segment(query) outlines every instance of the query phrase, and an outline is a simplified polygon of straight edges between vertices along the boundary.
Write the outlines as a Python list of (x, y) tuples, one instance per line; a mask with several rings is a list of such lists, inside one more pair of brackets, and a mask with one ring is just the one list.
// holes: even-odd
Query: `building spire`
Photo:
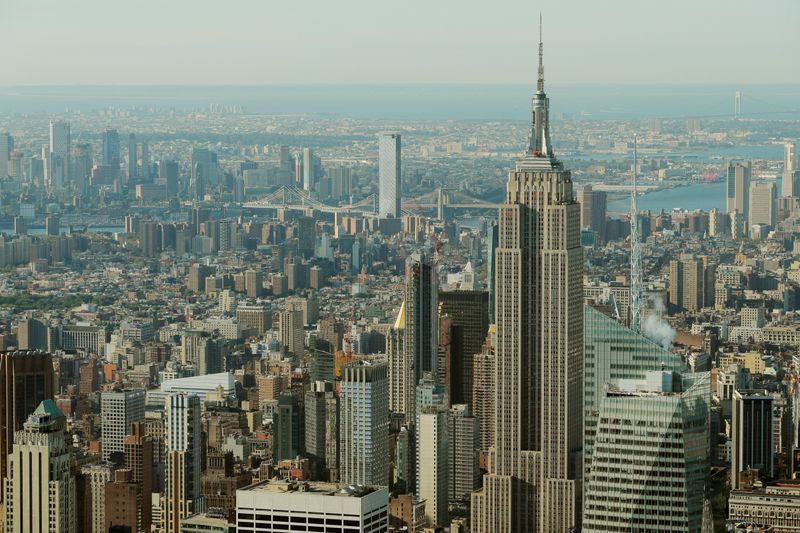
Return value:
[(540, 11), (539, 30), (540, 37), (539, 42), (539, 60), (538, 71), (537, 92), (543, 92), (544, 88), (544, 77), (543, 54), (542, 24), (542, 15)]
[(542, 32), (542, 16), (540, 12), (539, 29), (540, 33), (539, 46), (539, 57), (537, 90), (532, 99), (532, 114), (531, 127), (528, 146), (523, 159), (518, 164), (518, 168), (527, 167), (533, 165), (539, 168), (550, 168), (560, 164), (555, 158), (550, 140), (549, 125), (549, 101), (544, 89), (543, 43)]

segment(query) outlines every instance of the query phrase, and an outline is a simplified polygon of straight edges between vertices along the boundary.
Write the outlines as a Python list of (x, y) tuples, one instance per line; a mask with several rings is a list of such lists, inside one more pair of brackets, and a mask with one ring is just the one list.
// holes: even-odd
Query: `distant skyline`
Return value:
[(644, 2), (633, 0), (556, 2), (445, 0), (433, 2), (410, 0), (401, 4), (363, 0), (330, 1), (316, 0), (240, 0), (222, 4), (205, 0), (142, 0), (133, 4), (93, 0), (0, 1), (0, 31), (6, 44), (0, 86), (49, 85), (231, 85), (302, 84), (534, 84), (539, 11), (544, 15), (545, 75), (549, 84), (800, 84), (800, 71), (795, 67), (800, 46), (800, 1), (751, 2), (743, 0)]

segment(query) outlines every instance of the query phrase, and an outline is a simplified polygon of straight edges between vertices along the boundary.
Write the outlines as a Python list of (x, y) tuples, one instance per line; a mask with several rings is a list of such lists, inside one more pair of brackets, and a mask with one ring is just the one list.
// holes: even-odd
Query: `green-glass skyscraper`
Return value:
[(709, 438), (710, 376), (707, 372), (694, 374), (663, 371), (648, 372), (644, 380), (618, 380), (609, 385), (600, 405), (591, 470), (585, 480), (583, 526), (583, 533), (618, 531), (678, 532), (701, 533), (703, 519), (704, 485), (709, 469), (710, 442)]
[(583, 456), (584, 460), (584, 477), (588, 474), (591, 464), (600, 406), (605, 395), (606, 385), (609, 381), (623, 379), (644, 379), (648, 371), (662, 370), (682, 370), (684, 366), (682, 359), (646, 337), (633, 331), (621, 323), (589, 305), (585, 305), (583, 310), (584, 322), (584, 414), (583, 418), (584, 430)]

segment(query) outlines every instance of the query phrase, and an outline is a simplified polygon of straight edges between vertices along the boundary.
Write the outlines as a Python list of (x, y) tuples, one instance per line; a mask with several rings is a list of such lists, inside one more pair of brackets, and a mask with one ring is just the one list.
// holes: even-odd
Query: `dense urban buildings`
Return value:
[[(682, 86), (680, 91), (578, 84), (547, 98), (540, 47), (538, 80), (527, 116), (528, 88), (513, 86), (336, 85), (332, 76), (321, 89), (287, 84), (277, 69), (242, 69), (255, 78), (268, 70), (273, 86), (229, 87), (228, 65), (203, 54), (220, 86), (127, 88), (112, 75), (117, 59), (98, 69), (115, 84), (113, 98), (101, 87), (17, 87), (0, 93), (0, 505), (4, 531), (207, 533), (294, 531), (502, 533), (604, 531), (796, 531), (800, 504), (800, 178), (795, 150), (800, 131), (793, 86), (750, 85), (737, 89)], [(67, 76), (118, 46), (119, 38), (59, 70), (33, 61), (34, 72)], [(400, 74), (403, 63), (385, 58), (358, 68), (377, 81), (384, 67)], [(315, 75), (302, 46), (287, 66)], [(129, 73), (143, 82), (161, 54)], [(652, 66), (680, 75), (652, 61), (638, 64), (641, 76)], [(198, 40), (221, 35), (193, 25)], [(570, 63), (559, 66), (571, 76), (588, 75)], [(273, 5), (273, 21), (295, 20)], [(751, 32), (736, 37), (753, 51)], [(183, 63), (169, 72), (191, 75)], [(376, 43), (362, 52), (384, 53)], [(522, 67), (508, 74), (534, 75)]]

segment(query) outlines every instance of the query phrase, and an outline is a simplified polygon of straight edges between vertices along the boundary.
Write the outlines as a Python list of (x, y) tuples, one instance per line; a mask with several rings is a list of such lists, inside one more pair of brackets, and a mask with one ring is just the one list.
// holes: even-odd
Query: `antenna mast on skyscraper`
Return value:
[(638, 333), (641, 329), (640, 307), (642, 291), (641, 262), (641, 249), (639, 240), (638, 223), (637, 192), (637, 138), (634, 134), (633, 165), (633, 174), (631, 195), (630, 220), (631, 228), (630, 232), (631, 246), (630, 302), (631, 312), (631, 321), (630, 326), (632, 330)]
[(537, 91), (542, 92), (544, 89), (544, 78), (543, 55), (543, 49), (542, 26), (542, 15), (540, 11), (540, 25), (539, 32), (540, 36), (539, 45), (539, 63), (538, 70), (537, 87)]

